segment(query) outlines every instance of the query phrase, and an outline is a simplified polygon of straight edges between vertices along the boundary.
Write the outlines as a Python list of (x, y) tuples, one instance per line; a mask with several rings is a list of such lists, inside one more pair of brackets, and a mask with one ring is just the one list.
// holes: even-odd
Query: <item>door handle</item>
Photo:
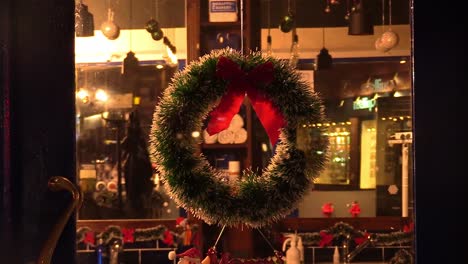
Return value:
[(50, 178), (48, 182), (48, 189), (55, 192), (60, 191), (69, 191), (72, 195), (72, 200), (66, 209), (60, 217), (54, 226), (42, 248), (38, 257), (37, 264), (50, 264), (52, 256), (59, 238), (67, 222), (75, 209), (79, 209), (83, 202), (83, 196), (81, 192), (78, 187), (65, 177), (59, 176), (55, 176)]

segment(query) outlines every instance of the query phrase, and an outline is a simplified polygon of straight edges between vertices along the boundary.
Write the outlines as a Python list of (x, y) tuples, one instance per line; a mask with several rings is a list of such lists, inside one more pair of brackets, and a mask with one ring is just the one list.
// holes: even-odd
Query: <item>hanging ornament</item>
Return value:
[(324, 10), (325, 13), (330, 13), (331, 12), (331, 8), (330, 7), (331, 1), (329, 0), (326, 1), (326, 6)]
[(164, 35), (163, 31), (159, 28), (157, 31), (153, 32), (151, 32), (151, 37), (156, 41), (157, 41), (161, 40), (164, 36)]
[(104, 36), (110, 40), (114, 40), (118, 38), (120, 34), (120, 28), (113, 22), (114, 16), (114, 12), (113, 12), (110, 7), (108, 10), (108, 17), (107, 21), (103, 22), (101, 25), (101, 30)]
[(280, 27), (279, 25), (280, 30), (284, 33), (286, 33), (290, 32), (293, 28), (295, 23), (294, 18), (294, 17), (290, 12), (288, 15), (284, 16), (280, 23)]
[[(159, 23), (156, 19), (151, 18), (145, 25), (145, 29), (149, 32), (153, 40), (158, 41), (162, 39), (163, 39), (164, 35)], [(159, 11), (158, 5), (158, 1), (155, 1), (154, 8), (155, 8), (154, 13), (157, 19), (158, 15), (158, 9)]]
[[(391, 0), (389, 0), (389, 28), (383, 33), (381, 37), (377, 39), (376, 44), (375, 43), (377, 51), (387, 52), (399, 44), (399, 35), (391, 29), (392, 20), (391, 7)], [(382, 26), (384, 26), (385, 22), (385, 0), (383, 0), (382, 3)]]
[(382, 41), (380, 36), (375, 42), (375, 46), (376, 50), (382, 52), (386, 52), (390, 50), (386, 48), (382, 45)]
[(271, 0), (268, 0), (268, 14), (267, 19), (268, 27), (267, 44), (267, 55), (270, 56), (272, 55), (272, 45), (271, 28)]
[(399, 38), (398, 34), (394, 32), (390, 29), (389, 29), (385, 32), (384, 32), (380, 38), (381, 46), (389, 50), (395, 47), (399, 42)]
[(291, 46), (290, 55), (290, 59), (289, 63), (291, 67), (296, 68), (299, 61), (299, 49), (298, 36), (299, 35), (295, 34), (293, 36), (293, 41)]
[(155, 19), (151, 18), (145, 25), (145, 29), (150, 33), (156, 32), (156, 31), (160, 30), (159, 24)]

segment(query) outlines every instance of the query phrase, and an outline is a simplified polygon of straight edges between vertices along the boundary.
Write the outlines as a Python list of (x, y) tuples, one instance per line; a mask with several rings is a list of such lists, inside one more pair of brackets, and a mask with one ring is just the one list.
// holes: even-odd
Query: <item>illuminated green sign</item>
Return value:
[(354, 101), (353, 104), (353, 110), (369, 109), (369, 112), (374, 106), (375, 108), (376, 101), (375, 103), (375, 99), (370, 99), (366, 97), (362, 97), (364, 98), (359, 98)]

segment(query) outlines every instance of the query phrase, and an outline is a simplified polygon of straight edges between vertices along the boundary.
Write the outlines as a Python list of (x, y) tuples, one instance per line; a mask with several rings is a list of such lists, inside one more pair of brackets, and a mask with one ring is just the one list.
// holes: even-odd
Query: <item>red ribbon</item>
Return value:
[(123, 228), (122, 230), (123, 236), (123, 242), (126, 243), (133, 243), (134, 241), (134, 234), (135, 230), (130, 228), (130, 229)]
[(273, 104), (264, 93), (256, 89), (257, 86), (268, 85), (274, 80), (274, 67), (272, 62), (267, 62), (257, 66), (249, 72), (243, 71), (237, 63), (226, 57), (220, 57), (217, 64), (216, 72), (216, 76), (229, 82), (226, 94), (221, 98), (221, 102), (210, 114), (210, 120), (207, 128), (207, 132), (212, 135), (228, 128), (234, 115), (239, 112), (240, 107), (246, 95), (249, 97), (253, 107), (260, 121), (264, 127), (270, 139), (271, 144), (274, 146), (276, 143), (280, 134), (279, 129), (285, 126), (286, 122), (282, 114)]
[(330, 246), (333, 240), (333, 235), (328, 233), (324, 231), (321, 231), (320, 233), (321, 239), (319, 243), (319, 246), (321, 247)]

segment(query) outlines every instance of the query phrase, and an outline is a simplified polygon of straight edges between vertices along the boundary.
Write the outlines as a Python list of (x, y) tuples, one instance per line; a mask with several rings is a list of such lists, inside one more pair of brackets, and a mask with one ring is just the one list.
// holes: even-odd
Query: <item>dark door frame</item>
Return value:
[[(44, 242), (66, 206), (71, 200), (71, 196), (65, 192), (53, 193), (47, 189), (48, 179), (53, 176), (63, 176), (75, 183), (75, 150), (74, 67), (74, 0), (50, 0), (38, 1), (24, 0), (1, 0), (0, 5), (0, 43), (2, 47), (2, 70), (1, 77), (2, 120), (1, 134), (2, 160), (1, 167), (2, 175), (1, 244), (1, 263), (34, 263)], [(67, 224), (59, 241), (53, 259), (53, 263), (73, 263), (75, 254), (75, 221), (73, 216)]]

